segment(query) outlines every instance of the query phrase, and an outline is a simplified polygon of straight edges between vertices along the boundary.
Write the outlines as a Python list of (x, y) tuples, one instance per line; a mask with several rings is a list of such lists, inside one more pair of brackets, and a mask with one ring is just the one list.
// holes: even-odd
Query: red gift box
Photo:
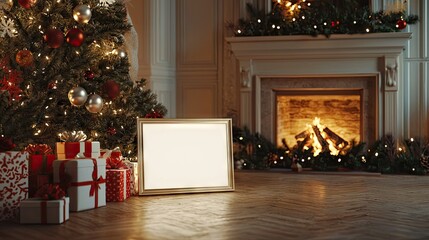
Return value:
[(29, 168), (29, 197), (34, 197), (34, 195), (40, 187), (52, 181), (53, 167), (53, 161), (55, 160), (56, 156), (52, 154), (46, 155), (30, 155)]
[(106, 202), (114, 202), (123, 201), (131, 196), (130, 186), (131, 184), (131, 173), (129, 169), (106, 169)]
[(77, 158), (75, 157), (79, 154), (83, 154), (85, 157), (90, 158), (99, 158), (100, 156), (100, 143), (97, 141), (87, 141), (83, 142), (57, 142), (56, 144), (56, 148), (57, 158), (60, 160)]
[(57, 157), (53, 154), (50, 154), (46, 155), (30, 155), (30, 168), (29, 170), (31, 175), (34, 174), (38, 174), (53, 173), (53, 165), (52, 167), (53, 162), (56, 158)]

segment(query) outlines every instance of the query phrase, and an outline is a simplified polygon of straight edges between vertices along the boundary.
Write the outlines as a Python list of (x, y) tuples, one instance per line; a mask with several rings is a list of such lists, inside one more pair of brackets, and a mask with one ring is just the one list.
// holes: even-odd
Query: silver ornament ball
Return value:
[(79, 23), (88, 23), (90, 20), (92, 15), (90, 7), (87, 5), (82, 4), (77, 6), (73, 9), (73, 19)]
[(97, 113), (101, 111), (103, 107), (103, 100), (99, 95), (95, 94), (90, 94), (88, 98), (88, 100), (85, 105), (88, 111), (92, 113)]
[(68, 93), (68, 98), (71, 104), (75, 106), (80, 106), (84, 105), (88, 97), (88, 95), (85, 89), (81, 87), (74, 87), (76, 88), (72, 88)]

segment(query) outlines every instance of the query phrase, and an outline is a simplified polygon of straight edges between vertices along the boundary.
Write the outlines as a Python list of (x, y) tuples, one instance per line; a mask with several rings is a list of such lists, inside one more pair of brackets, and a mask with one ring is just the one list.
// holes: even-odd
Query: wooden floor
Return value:
[(0, 239), (158, 239), (378, 239), (429, 239), (429, 176), (388, 175), (368, 176), (301, 174), (286, 172), (239, 171), (235, 173), (236, 192), (139, 197), (133, 197), (122, 203), (108, 203), (107, 207), (71, 214), (69, 221), (61, 225), (22, 225), (14, 223), (0, 223)]

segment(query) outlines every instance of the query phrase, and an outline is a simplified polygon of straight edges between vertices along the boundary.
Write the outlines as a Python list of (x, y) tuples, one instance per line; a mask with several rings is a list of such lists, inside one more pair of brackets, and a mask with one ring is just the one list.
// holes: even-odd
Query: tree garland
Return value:
[(385, 11), (373, 12), (367, 7), (357, 7), (354, 0), (343, 9), (339, 9), (331, 3), (324, 1), (315, 1), (311, 3), (305, 0), (279, 0), (274, 3), (272, 11), (267, 14), (257, 10), (250, 4), (247, 4), (247, 10), (250, 16), (248, 20), (244, 19), (239, 19), (238, 25), (230, 24), (228, 27), (233, 30), (235, 36), (264, 36), (287, 35), (310, 35), (315, 36), (322, 34), (328, 37), (332, 34), (355, 34), (385, 32), (397, 32), (403, 30), (407, 25), (416, 23), (419, 18), (415, 15), (406, 15), (404, 5), (396, 6), (391, 6)]

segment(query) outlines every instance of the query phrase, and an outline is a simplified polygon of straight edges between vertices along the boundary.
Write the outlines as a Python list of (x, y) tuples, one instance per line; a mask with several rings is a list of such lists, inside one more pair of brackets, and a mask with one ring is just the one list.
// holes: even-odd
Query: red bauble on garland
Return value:
[(108, 80), (103, 84), (102, 89), (103, 93), (111, 100), (114, 100), (118, 95), (119, 97), (120, 91), (120, 87), (118, 83), (113, 80)]
[(37, 1), (38, 0), (18, 0), (18, 2), (23, 8), (28, 9), (32, 7)]
[(47, 30), (45, 36), (44, 34), (44, 39), (47, 43), (49, 47), (53, 48), (57, 48), (61, 47), (64, 41), (64, 35), (62, 31), (58, 29), (52, 28)]
[(94, 72), (90, 71), (92, 70), (87, 70), (84, 74), (84, 78), (88, 81), (89, 81), (93, 80), (95, 76)]
[(110, 135), (116, 135), (117, 131), (116, 128), (112, 127), (110, 127), (107, 129), (107, 133)]
[(146, 118), (163, 118), (163, 115), (158, 112), (153, 110), (152, 112), (146, 114), (145, 117)]
[(66, 35), (66, 42), (75, 47), (78, 47), (82, 45), (84, 41), (84, 35), (83, 31), (77, 28), (73, 28), (69, 30)]
[(17, 145), (13, 143), (12, 139), (5, 137), (1, 137), (0, 135), (0, 152), (10, 151), (14, 149), (16, 146)]
[(401, 30), (405, 29), (407, 25), (406, 21), (402, 19), (398, 20), (396, 24), (396, 28), (397, 28)]

